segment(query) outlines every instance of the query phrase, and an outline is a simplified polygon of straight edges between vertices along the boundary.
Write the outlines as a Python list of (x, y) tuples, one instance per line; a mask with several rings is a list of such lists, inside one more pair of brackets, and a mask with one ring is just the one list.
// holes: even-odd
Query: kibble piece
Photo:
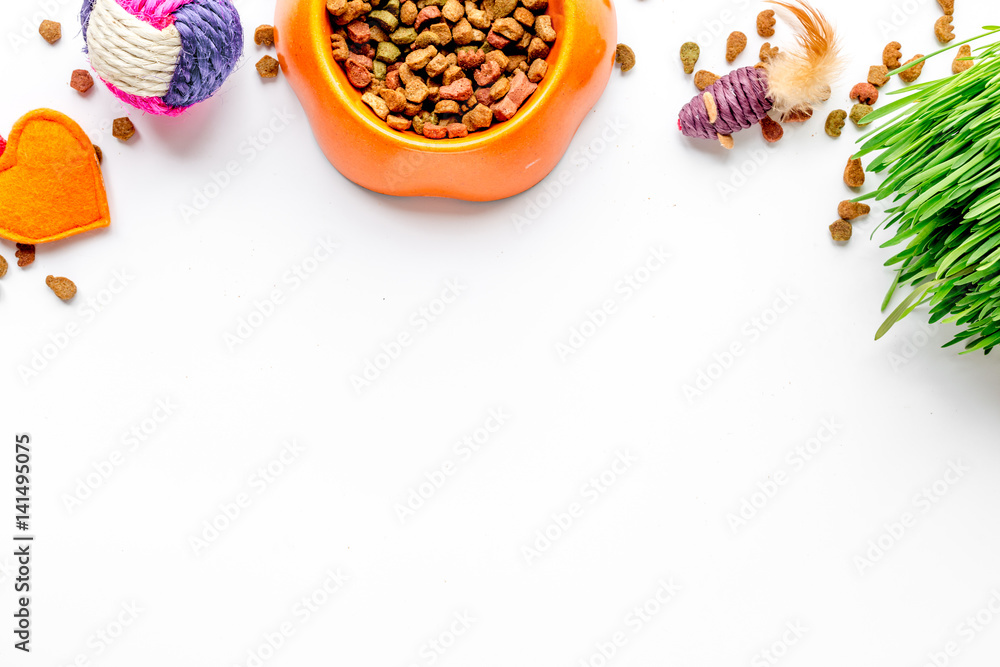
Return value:
[(887, 66), (882, 65), (880, 66), (874, 66), (870, 67), (869, 73), (867, 81), (874, 86), (879, 87), (883, 86), (884, 84), (888, 82), (888, 75), (889, 70)]
[(81, 69), (77, 69), (72, 72), (70, 86), (80, 94), (85, 94), (93, 87), (94, 83), (93, 79), (89, 72)]
[(726, 48), (726, 56), (727, 62), (731, 63), (735, 61), (738, 56), (743, 52), (747, 44), (747, 36), (743, 33), (739, 31), (733, 31), (727, 39)]
[(686, 42), (681, 46), (680, 53), (680, 58), (682, 62), (685, 74), (693, 74), (695, 66), (700, 56), (700, 48), (695, 42)]
[(362, 95), (362, 101), (370, 107), (380, 119), (385, 120), (390, 112), (389, 106), (384, 99), (374, 93), (368, 92)]
[(624, 44), (618, 44), (616, 48), (615, 58), (615, 62), (619, 64), (623, 73), (627, 72), (633, 68), (636, 61), (634, 51), (628, 46)]
[(463, 117), (462, 122), (472, 131), (487, 128), (492, 124), (493, 118), (493, 113), (490, 108), (482, 104), (478, 104)]
[(331, 43), (334, 60), (338, 62), (342, 62), (347, 59), (351, 55), (345, 35), (337, 33), (331, 35)]
[(113, 136), (123, 142), (127, 142), (135, 135), (136, 131), (135, 127), (131, 120), (127, 117), (123, 117), (114, 120), (113, 123), (112, 132)]
[(61, 23), (50, 20), (43, 20), (39, 27), (39, 34), (50, 44), (54, 44), (61, 39)]
[(396, 115), (389, 115), (386, 120), (388, 125), (393, 129), (401, 132), (409, 129), (412, 125), (412, 121), (404, 117)]
[(694, 82), (696, 86), (700, 91), (704, 91), (708, 87), (718, 81), (720, 77), (706, 70), (699, 70), (694, 77)]
[(837, 109), (838, 110), (831, 111), (826, 121), (825, 130), (828, 135), (835, 138), (840, 137), (843, 129), (846, 124), (847, 112), (843, 110)]
[(852, 108), (850, 114), (850, 118), (856, 125), (860, 125), (863, 118), (864, 118), (873, 111), (872, 107), (866, 104), (855, 104)]
[(952, 25), (953, 17), (945, 15), (939, 18), (935, 23), (934, 29), (936, 38), (943, 44), (950, 42), (955, 39), (954, 29)]
[(99, 165), (101, 165), (103, 161), (103, 151), (99, 146), (95, 145), (94, 146), (95, 155)]
[(797, 108), (789, 112), (784, 116), (783, 121), (786, 123), (800, 123), (805, 122), (813, 116), (814, 110), (810, 108), (808, 109)]
[(407, 0), (401, 6), (399, 14), (400, 21), (405, 25), (411, 26), (414, 24), (419, 13), (419, 10), (415, 2), (411, 0)]
[(849, 221), (865, 215), (869, 214), (871, 209), (869, 205), (848, 200), (843, 200), (838, 206), (838, 215), (843, 219)]
[(509, 92), (511, 85), (510, 79), (505, 77), (497, 81), (489, 90), (489, 102), (491, 103), (503, 99)]
[(527, 74), (529, 81), (536, 83), (540, 82), (546, 74), (548, 65), (546, 60), (540, 59), (536, 59), (530, 66)]
[(8, 268), (8, 264), (6, 259), (2, 256), (0, 256), (0, 278), (2, 278), (6, 275)]
[(547, 15), (541, 15), (536, 17), (534, 27), (536, 36), (547, 42), (554, 42), (557, 36), (557, 34), (553, 26), (551, 16)]
[(761, 47), (759, 53), (759, 58), (761, 62), (766, 62), (770, 60), (779, 53), (779, 47), (776, 46), (772, 47), (769, 42), (765, 42)]
[(258, 61), (256, 65), (256, 68), (261, 78), (273, 78), (277, 77), (279, 69), (279, 65), (278, 61), (269, 55), (266, 55)]
[(775, 33), (774, 27), (776, 26), (775, 11), (770, 9), (761, 12), (758, 14), (757, 21), (757, 33), (762, 37), (772, 37)]
[(829, 228), (833, 241), (844, 242), (849, 241), (852, 235), (852, 226), (850, 222), (840, 219), (831, 224)]
[(70, 279), (63, 277), (55, 277), (50, 275), (46, 279), (46, 284), (55, 294), (59, 298), (64, 301), (70, 300), (77, 294), (77, 287)]
[[(464, 5), (458, 0), (447, 0), (441, 9), (442, 15), (446, 20), (455, 23), (462, 19), (465, 14)], [(531, 22), (535, 18), (531, 14)]]
[(849, 159), (844, 174), (844, 181), (849, 187), (856, 188), (863, 186), (865, 181), (865, 172), (860, 158), (855, 159)]
[(971, 59), (972, 53), (970, 45), (966, 44), (966, 45), (961, 46), (957, 55), (952, 64), (952, 70), (954, 74), (959, 74), (969, 69), (974, 65), (974, 61)]
[(760, 122), (763, 138), (769, 143), (774, 143), (780, 140), (783, 136), (783, 128), (780, 123), (777, 122), (765, 115), (763, 119)]
[(17, 259), (17, 266), (23, 268), (33, 263), (35, 259), (35, 246), (31, 244), (27, 244), (17, 243), (15, 255)]
[[(899, 73), (900, 79), (909, 84), (917, 80), (921, 74), (925, 61), (923, 61)], [(924, 57), (922, 54), (918, 54), (903, 64), (904, 66)]]
[(879, 97), (878, 90), (870, 83), (865, 82), (855, 85), (850, 92), (850, 98), (856, 100), (860, 103), (871, 106), (875, 104)]
[(256, 28), (254, 36), (255, 45), (269, 47), (274, 46), (274, 26), (263, 24)]
[(893, 70), (899, 67), (901, 63), (902, 54), (901, 49), (901, 43), (894, 41), (886, 45), (883, 51), (883, 63), (889, 70)]
[(954, 0), (938, 0), (944, 14), (948, 16), (953, 15), (954, 11)]

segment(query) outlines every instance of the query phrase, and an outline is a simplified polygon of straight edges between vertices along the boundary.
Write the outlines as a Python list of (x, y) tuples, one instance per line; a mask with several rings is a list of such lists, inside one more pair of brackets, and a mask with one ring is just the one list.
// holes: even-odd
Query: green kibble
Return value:
[(395, 31), (399, 24), (398, 18), (387, 11), (383, 10), (377, 10), (369, 13), (368, 18), (373, 21), (377, 22), (383, 29), (389, 32)]
[(846, 124), (847, 112), (843, 110), (838, 109), (831, 112), (828, 116), (825, 127), (826, 133), (831, 137), (837, 138), (841, 136), (842, 130)]
[(387, 66), (384, 62), (376, 61), (373, 64), (373, 74), (374, 78), (380, 80), (384, 80), (387, 74)]
[(385, 63), (393, 63), (400, 57), (401, 53), (400, 49), (394, 44), (390, 42), (380, 42), (377, 47), (376, 60)]
[(850, 120), (857, 125), (860, 124), (861, 120), (873, 111), (873, 109), (870, 105), (862, 104), (855, 104), (852, 108), (850, 115)]
[(401, 5), (399, 0), (388, 0), (383, 8), (386, 12), (387, 11), (398, 18), (400, 10)]
[(680, 57), (686, 74), (692, 74), (696, 64), (700, 57), (700, 48), (695, 42), (688, 42), (683, 44), (680, 50)]
[(414, 28), (410, 27), (405, 27), (395, 30), (390, 36), (390, 38), (393, 43), (397, 45), (409, 45), (416, 41), (418, 34)]

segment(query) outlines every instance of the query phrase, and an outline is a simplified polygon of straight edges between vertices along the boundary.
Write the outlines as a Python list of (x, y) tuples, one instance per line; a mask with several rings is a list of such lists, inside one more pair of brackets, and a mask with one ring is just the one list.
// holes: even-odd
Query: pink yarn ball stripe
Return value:
[(166, 105), (162, 98), (154, 97), (146, 97), (138, 96), (122, 91), (113, 84), (102, 78), (102, 81), (106, 84), (108, 88), (117, 98), (142, 111), (158, 115), (167, 116), (176, 116), (185, 111), (187, 107), (173, 107)]
[(116, 0), (120, 6), (133, 15), (161, 31), (174, 23), (173, 13), (181, 6), (188, 4), (192, 0)]

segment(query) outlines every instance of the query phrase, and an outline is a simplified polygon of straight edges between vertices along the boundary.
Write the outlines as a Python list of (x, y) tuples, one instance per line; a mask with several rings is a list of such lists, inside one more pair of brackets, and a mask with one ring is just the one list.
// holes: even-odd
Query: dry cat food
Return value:
[(869, 73), (867, 81), (874, 86), (879, 87), (885, 85), (888, 81), (888, 74), (889, 70), (887, 66), (883, 65), (879, 66), (874, 66), (870, 67)]
[(883, 52), (883, 63), (889, 71), (898, 68), (901, 64), (902, 53), (901, 50), (901, 43), (894, 41), (886, 45)]
[(840, 137), (843, 129), (846, 124), (847, 112), (843, 110), (837, 109), (838, 110), (831, 111), (826, 121), (825, 130), (828, 135), (835, 138)]
[(279, 70), (279, 62), (271, 56), (265, 55), (257, 62), (256, 67), (258, 73), (261, 78), (273, 78), (277, 77)]
[(830, 225), (829, 227), (832, 238), (834, 241), (843, 242), (849, 241), (852, 235), (852, 227), (851, 223), (843, 219), (839, 219)]
[(869, 214), (871, 209), (869, 205), (849, 200), (843, 200), (838, 206), (838, 215), (843, 219), (849, 221), (865, 215)]
[[(908, 84), (913, 83), (920, 75), (925, 61), (923, 61), (899, 73), (899, 78)], [(903, 66), (908, 65), (919, 59), (924, 58), (923, 54), (918, 54), (904, 63)]]
[(756, 24), (758, 35), (765, 38), (773, 36), (776, 33), (774, 29), (776, 24), (775, 11), (773, 10), (765, 10), (758, 15)]
[(944, 14), (949, 16), (954, 14), (954, 0), (938, 0)]
[(262, 24), (255, 29), (254, 40), (256, 45), (261, 46), (270, 47), (274, 46), (274, 30), (273, 26), (266, 24)]
[(943, 44), (950, 42), (955, 39), (954, 29), (952, 25), (953, 17), (949, 15), (945, 15), (936, 20), (934, 28), (937, 39)]
[(633, 49), (625, 44), (618, 44), (616, 48), (615, 58), (615, 62), (620, 65), (622, 73), (627, 72), (635, 66), (636, 60)]
[(776, 46), (772, 47), (769, 42), (764, 42), (759, 51), (759, 60), (762, 62), (767, 62), (779, 53), (779, 47)]
[(683, 64), (685, 74), (693, 74), (695, 66), (700, 57), (700, 48), (695, 42), (686, 42), (681, 46), (680, 53), (680, 58)]
[(872, 112), (873, 108), (869, 105), (865, 104), (855, 104), (852, 108), (850, 114), (851, 121), (858, 125), (860, 124), (862, 119)]
[(3, 256), (0, 256), (0, 279), (6, 275), (8, 268), (8, 264), (6, 260)]
[(123, 142), (129, 141), (134, 135), (136, 131), (133, 122), (127, 117), (123, 117), (113, 120), (112, 131), (113, 136)]
[(731, 63), (735, 61), (738, 56), (743, 52), (747, 45), (747, 36), (743, 33), (739, 31), (735, 31), (727, 38), (726, 49), (726, 56), (727, 62)]
[(958, 74), (970, 69), (973, 65), (971, 46), (968, 44), (961, 46), (957, 55), (952, 64), (952, 70), (954, 74)]
[(865, 82), (854, 86), (850, 93), (850, 98), (866, 105), (873, 106), (877, 102), (879, 95), (877, 88), (872, 84)]
[(850, 187), (855, 188), (863, 186), (865, 181), (865, 172), (860, 158), (856, 159), (849, 159), (844, 174), (844, 182)]
[(72, 88), (82, 95), (88, 92), (94, 86), (94, 80), (88, 71), (80, 69), (73, 71), (71, 76), (70, 85)]
[(25, 244), (17, 243), (16, 246), (17, 249), (15, 255), (17, 259), (17, 265), (22, 268), (27, 266), (33, 263), (35, 259), (35, 246), (31, 244)]
[(720, 77), (706, 70), (699, 70), (694, 77), (694, 82), (696, 86), (700, 91), (704, 91), (708, 87), (718, 81)]
[(95, 154), (99, 165), (101, 165), (103, 161), (103, 151), (99, 146), (95, 144), (94, 147)]
[(77, 294), (77, 287), (70, 279), (63, 277), (55, 277), (50, 275), (46, 279), (46, 284), (54, 293), (57, 297), (64, 301), (72, 299)]
[[(437, 0), (370, 0), (328, 0), (326, 8), (334, 25), (331, 40), (334, 59), (342, 65), (352, 86), (363, 92), (362, 99), (388, 126), (399, 131), (411, 130), (431, 139), (457, 138), (511, 119), (536, 89), (548, 69), (547, 59), (557, 37), (546, 0)], [(629, 62), (623, 62), (621, 45), (616, 53), (624, 72), (634, 64), (634, 53)]]
[(39, 27), (39, 34), (50, 44), (54, 44), (61, 39), (61, 23), (50, 20), (43, 20)]

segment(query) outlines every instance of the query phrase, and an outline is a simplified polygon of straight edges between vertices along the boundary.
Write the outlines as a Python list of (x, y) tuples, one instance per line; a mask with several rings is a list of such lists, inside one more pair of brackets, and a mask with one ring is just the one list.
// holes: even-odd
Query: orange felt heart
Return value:
[(110, 216), (105, 188), (93, 145), (81, 128), (69, 117), (50, 109), (40, 109), (30, 112), (18, 120), (8, 137), (6, 150), (0, 156), (0, 236), (19, 243), (38, 244), (56, 240), (110, 224)]

